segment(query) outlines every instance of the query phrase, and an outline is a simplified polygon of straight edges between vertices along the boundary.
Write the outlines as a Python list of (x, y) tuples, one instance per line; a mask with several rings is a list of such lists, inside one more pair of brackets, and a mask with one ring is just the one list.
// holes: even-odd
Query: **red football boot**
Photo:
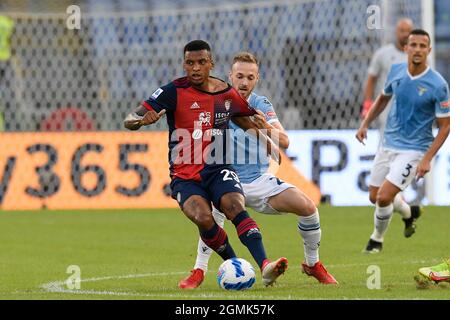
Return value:
[(327, 284), (338, 284), (338, 283), (334, 277), (329, 273), (320, 261), (318, 261), (313, 267), (309, 267), (306, 263), (302, 263), (302, 268), (303, 272), (307, 274), (308, 276), (312, 276), (316, 278), (320, 283)]
[(262, 281), (265, 286), (270, 286), (274, 284), (277, 278), (281, 275), (287, 270), (288, 266), (288, 260), (283, 257), (271, 262), (267, 259), (263, 262), (262, 271)]
[(200, 286), (204, 279), (204, 272), (202, 269), (196, 268), (198, 269), (191, 270), (191, 274), (187, 277), (179, 282), (178, 286), (182, 289), (192, 289), (196, 288)]

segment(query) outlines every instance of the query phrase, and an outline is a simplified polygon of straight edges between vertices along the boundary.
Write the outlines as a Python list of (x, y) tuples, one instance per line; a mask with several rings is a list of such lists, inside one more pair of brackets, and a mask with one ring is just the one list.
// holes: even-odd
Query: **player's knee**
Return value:
[(241, 212), (246, 210), (245, 205), (243, 198), (240, 194), (235, 194), (237, 195), (228, 194), (230, 195), (223, 196), (221, 200), (220, 207), (220, 211), (224, 213), (228, 219), (232, 219), (238, 214)]
[(389, 205), (393, 202), (393, 198), (388, 194), (383, 192), (378, 192), (376, 198), (376, 202), (379, 206), (384, 207)]
[(375, 204), (377, 201), (377, 194), (372, 194), (372, 192), (369, 196), (369, 199), (372, 204)]
[(232, 219), (241, 212), (246, 210), (244, 205), (238, 201), (232, 201), (228, 202), (223, 204), (225, 205), (222, 205), (221, 211), (225, 214), (228, 219)]
[(203, 210), (198, 210), (195, 214), (193, 218), (194, 223), (200, 228), (204, 230), (208, 230), (212, 228), (214, 225), (214, 221), (211, 214)]
[(316, 205), (310, 200), (307, 201), (307, 202), (301, 205), (302, 206), (298, 208), (295, 213), (300, 216), (304, 216), (305, 217), (310, 216), (318, 212), (317, 209)]
[(307, 201), (304, 209), (308, 216), (311, 215), (312, 215), (317, 212), (317, 208), (314, 202), (313, 201), (308, 199), (308, 201)]

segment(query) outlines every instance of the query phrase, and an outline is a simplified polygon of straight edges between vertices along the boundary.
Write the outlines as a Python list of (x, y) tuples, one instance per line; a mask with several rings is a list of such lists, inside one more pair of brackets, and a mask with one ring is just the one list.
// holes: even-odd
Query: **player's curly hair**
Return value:
[(210, 53), (211, 53), (211, 49), (209, 44), (206, 41), (202, 40), (193, 40), (185, 45), (183, 52), (184, 53), (186, 53), (188, 51), (198, 51), (205, 50)]

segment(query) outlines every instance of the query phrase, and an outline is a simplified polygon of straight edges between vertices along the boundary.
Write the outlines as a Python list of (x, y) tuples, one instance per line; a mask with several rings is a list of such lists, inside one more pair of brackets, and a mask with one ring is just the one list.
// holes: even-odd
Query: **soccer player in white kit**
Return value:
[[(294, 186), (281, 180), (268, 172), (269, 162), (262, 160), (252, 163), (239, 164), (241, 159), (237, 156), (233, 162), (233, 166), (237, 173), (242, 185), (246, 200), (246, 206), (250, 207), (259, 212), (269, 214), (279, 214), (290, 212), (298, 216), (298, 230), (303, 240), (305, 261), (301, 265), (303, 272), (314, 277), (320, 282), (326, 284), (337, 284), (336, 280), (325, 268), (319, 259), (319, 248), (321, 237), (321, 230), (318, 210), (314, 203), (309, 197)], [(289, 139), (277, 117), (272, 104), (266, 97), (258, 95), (252, 92), (259, 78), (259, 62), (251, 53), (243, 52), (235, 55), (229, 77), (232, 85), (239, 93), (259, 114), (254, 121), (260, 129), (267, 129), (269, 136), (279, 135), (279, 146), (286, 149), (289, 144)], [(192, 289), (197, 287), (203, 282), (212, 250), (199, 238), (197, 257), (194, 268), (188, 277), (180, 281), (179, 287), (183, 289)], [(241, 130), (231, 121), (229, 125), (234, 130), (234, 140), (237, 144), (236, 153), (245, 155), (249, 159), (256, 159), (256, 153), (261, 154), (253, 137)], [(213, 207), (213, 216), (219, 226), (223, 227), (225, 215)], [(272, 283), (263, 278), (263, 283), (267, 285)], [(246, 144), (244, 137), (251, 142)]]
[[(427, 56), (431, 51), (429, 34), (425, 31), (420, 29), (415, 29), (410, 33), (406, 47), (408, 58), (408, 63), (394, 64), (391, 68), (383, 92), (379, 95), (357, 132), (356, 137), (362, 144), (367, 137), (367, 131), (371, 123), (384, 110), (392, 97), (392, 106), (389, 112), (381, 146), (377, 152), (371, 172), (369, 191), (371, 201), (376, 204), (374, 219), (375, 228), (364, 251), (374, 253), (381, 251), (385, 233), (389, 225), (394, 210), (393, 205), (395, 196), (409, 185), (414, 178), (421, 179), (430, 169), (432, 159), (446, 140), (450, 130), (450, 97), (448, 85), (443, 77), (436, 71), (431, 69), (427, 63)], [(437, 136), (433, 138), (432, 125), (436, 118), (439, 129)]]
[[(364, 93), (364, 101), (361, 113), (362, 118), (366, 117), (373, 103), (372, 98), (382, 91), (392, 64), (407, 62), (407, 55), (404, 49), (409, 35), (413, 28), (413, 23), (411, 19), (407, 18), (399, 19), (396, 25), (396, 42), (387, 44), (376, 51), (371, 60), (368, 70), (368, 75)], [(404, 199), (401, 192), (396, 195), (394, 202), (394, 212), (398, 212), (401, 215), (405, 225), (404, 233), (405, 237), (410, 237), (415, 231), (416, 226), (415, 222), (421, 214), (421, 210), (419, 206), (415, 205), (410, 206)], [(379, 130), (380, 141), (379, 145), (381, 145), (381, 140), (392, 100), (375, 120), (376, 126)]]

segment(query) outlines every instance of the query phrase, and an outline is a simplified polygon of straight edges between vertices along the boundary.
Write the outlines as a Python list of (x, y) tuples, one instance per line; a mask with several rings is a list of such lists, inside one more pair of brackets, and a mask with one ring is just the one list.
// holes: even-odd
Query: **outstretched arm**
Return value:
[(371, 108), (373, 103), (372, 99), (374, 92), (375, 85), (377, 80), (377, 76), (376, 76), (369, 74), (367, 78), (367, 79), (364, 92), (364, 98), (363, 107), (361, 111), (361, 117), (364, 118), (366, 117)]
[(164, 109), (158, 113), (154, 110), (150, 110), (150, 111), (143, 106), (139, 106), (131, 113), (125, 118), (124, 123), (125, 128), (132, 130), (138, 130), (142, 126), (149, 125), (156, 122), (165, 114), (166, 110)]
[(367, 131), (372, 121), (377, 118), (380, 113), (385, 109), (391, 98), (391, 96), (389, 95), (380, 94), (375, 101), (369, 112), (362, 122), (361, 125), (356, 134), (356, 137), (358, 141), (364, 144), (364, 141), (367, 137)]

